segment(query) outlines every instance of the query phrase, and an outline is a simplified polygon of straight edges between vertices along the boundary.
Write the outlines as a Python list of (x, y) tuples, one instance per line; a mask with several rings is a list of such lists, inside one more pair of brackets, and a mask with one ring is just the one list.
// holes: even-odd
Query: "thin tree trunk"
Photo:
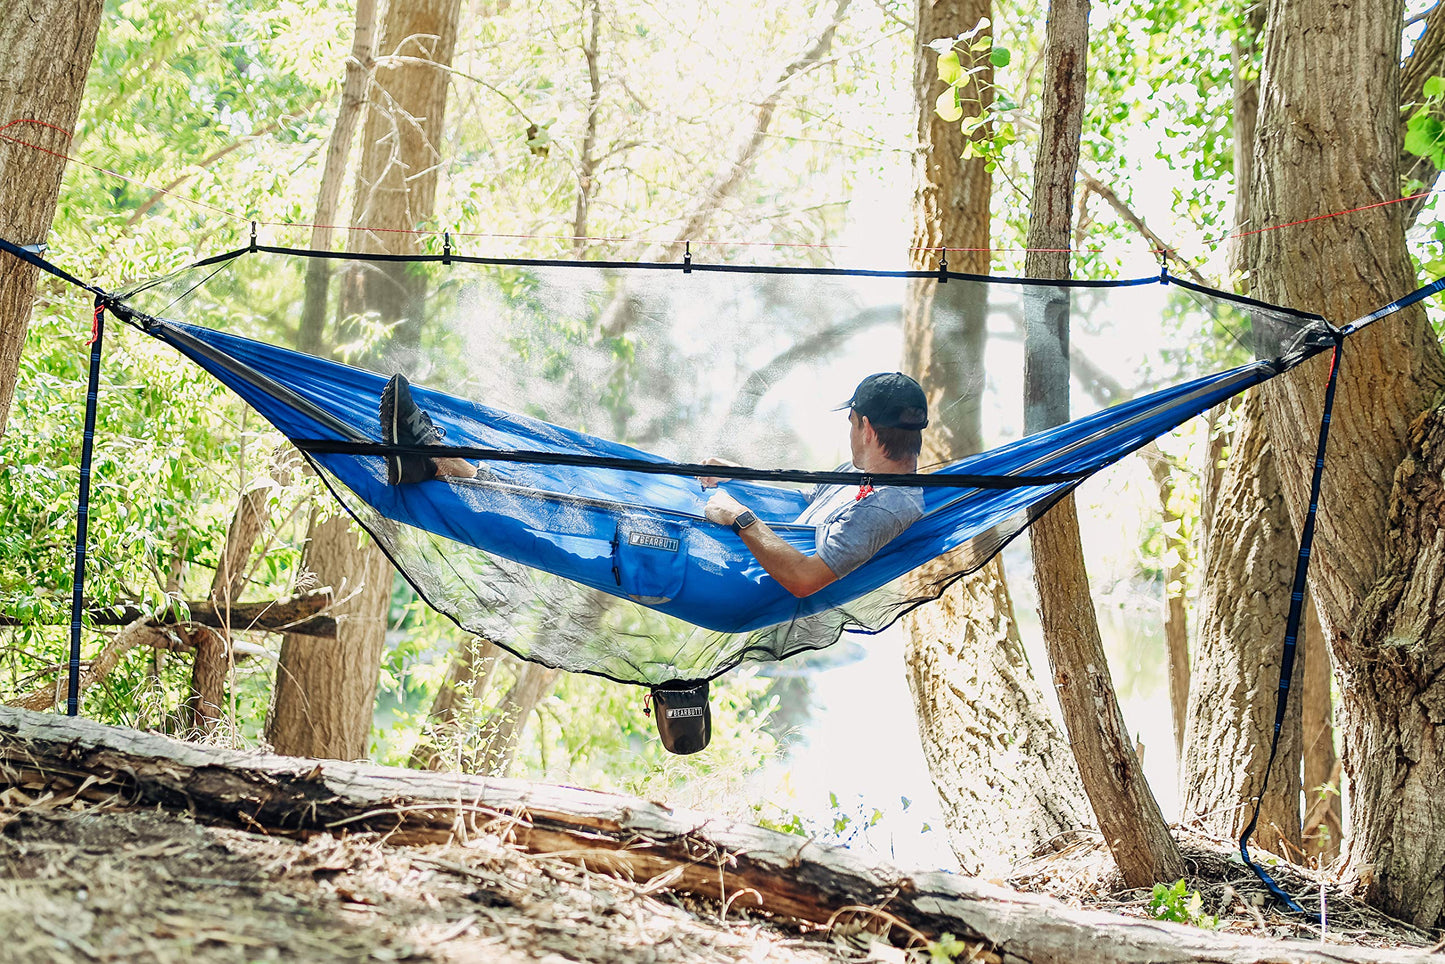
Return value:
[[(1347, 340), (1344, 347), (1311, 574), (1311, 589), (1334, 653), (1341, 694), (1339, 712), (1350, 805), (1348, 868), (1371, 903), (1424, 927), (1445, 926), (1445, 743), (1441, 728), (1445, 703), (1445, 621), (1439, 617), (1440, 574), (1445, 558), (1440, 520), (1445, 514), (1445, 420), (1438, 403), (1445, 386), (1445, 356), (1421, 306), (1397, 312)], [(1254, 238), (1252, 293), (1271, 301), (1312, 309), (1340, 322), (1361, 316), (1416, 286), (1399, 205), (1385, 204), (1398, 196), (1400, 47), (1403, 0), (1350, 5), (1326, 0), (1270, 0), (1264, 48), (1256, 171), (1250, 206), (1261, 223), (1299, 225)], [(1328, 360), (1324, 358), (1266, 386), (1264, 407), (1291, 516), (1298, 525), (1305, 511)], [(1344, 209), (1359, 209), (1348, 217), (1320, 217)]]
[(1164, 623), (1168, 680), (1176, 757), (1182, 764), (1190, 678), (1187, 617), (1183, 585), (1188, 568), (1189, 544), (1178, 530), (1183, 520), (1172, 505), (1175, 488), (1172, 479), (1172, 465), (1155, 443), (1150, 443), (1142, 452), (1155, 481), (1166, 531), (1173, 526), (1175, 535), (1165, 537), (1166, 553), (1173, 553), (1175, 558), (1164, 566), (1165, 619)]
[[(70, 142), (95, 47), (103, 0), (9, 0), (0, 19), (0, 145), (0, 237), (25, 246), (45, 242), (53, 220)], [(0, 255), (0, 434), (6, 429), (39, 271), (7, 255)]]
[[(388, 7), (380, 48), (396, 60), (377, 70), (370, 94), (349, 247), (363, 253), (410, 254), (421, 250), (417, 236), (408, 232), (429, 220), (434, 206), (448, 81), (446, 72), (433, 65), (449, 66), (455, 47), (460, 0), (413, 0)], [(329, 641), (284, 639), (281, 653), (275, 706), (268, 727), (268, 738), (279, 752), (352, 759), (366, 753), (392, 582), (392, 570), (383, 552), (357, 531), (343, 514), (318, 525), (314, 513), (305, 564), (341, 598), (351, 597), (338, 605), (336, 639)], [(346, 293), (357, 310), (375, 311), (380, 318), (397, 323), (398, 337), (416, 337), (424, 291), (404, 263), (389, 263), (377, 271), (357, 277)]]
[[(1184, 760), (1183, 815), (1215, 833), (1236, 838), (1249, 820), (1263, 777), (1272, 738), (1282, 642), (1297, 546), (1275, 470), (1275, 456), (1259, 418), (1262, 402), (1257, 391), (1246, 394), (1208, 541), (1203, 548), (1206, 572), (1201, 589), (1198, 644), (1193, 667)], [(1279, 754), (1261, 810), (1257, 844), (1287, 857), (1300, 845), (1300, 699), (1293, 699), (1281, 734)]]
[(522, 735), (532, 715), (559, 675), (559, 670), (530, 662), (522, 662), (516, 679), (489, 722), (488, 737), (481, 748), (474, 766), (475, 772), (505, 776), (514, 762)]
[(501, 658), (502, 650), (490, 641), (474, 635), (468, 635), (462, 640), (450, 661), (447, 674), (432, 703), (426, 727), (409, 757), (408, 765), (414, 768), (429, 769), (444, 769), (450, 761), (443, 755), (443, 748), (459, 741), (461, 728), (458, 724), (464, 713), (469, 717), (472, 708), (483, 696)]
[[(1030, 527), (1041, 622), (1062, 710), (1082, 780), (1100, 828), (1128, 886), (1139, 887), (1180, 878), (1185, 868), (1127, 735), (1104, 654), (1089, 589), (1073, 498), (1069, 495)], [(1068, 255), (1058, 253), (1068, 247), (1086, 84), (1089, 0), (1054, 0), (1050, 4), (1041, 131), (1027, 246), (1026, 273), (1035, 278), (1068, 278)], [(1068, 348), (1068, 294), (1040, 289), (1026, 304), (1025, 387), (1025, 431), (1039, 432), (1068, 420), (1069, 355)]]
[(191, 693), (187, 702), (191, 725), (208, 733), (220, 718), (226, 677), (229, 667), (229, 611), (232, 603), (238, 601), (245, 585), (250, 555), (265, 526), (267, 498), (271, 490), (270, 484), (262, 484), (244, 492), (238, 501), (214, 576), (209, 596), (226, 624), (221, 633), (205, 633), (205, 643), (198, 643), (192, 669)]
[[(996, 558), (974, 576), (955, 582), (940, 599), (906, 617), (906, 667), (925, 757), (942, 805), (953, 851), (966, 871), (983, 873), (1027, 854), (1060, 833), (1088, 825), (1083, 797), (1062, 732), (1050, 717), (1020, 641), (1001, 562)], [(924, 45), (934, 38), (960, 34), (991, 15), (991, 0), (922, 0), (918, 3), (914, 79), (920, 150), (915, 161), (913, 268), (936, 269), (944, 246), (969, 249), (948, 257), (953, 270), (987, 275), (989, 268), (991, 176), (983, 159), (962, 160), (965, 139), (957, 124), (944, 123), (933, 110), (937, 88), (935, 58)], [(981, 411), (988, 309), (980, 287), (961, 284), (941, 285), (931, 280), (912, 283), (904, 307), (905, 333), (904, 370), (916, 375), (929, 397), (932, 420), (920, 459), (923, 464), (959, 459), (982, 449)], [(980, 68), (973, 94), (986, 103), (991, 97), (992, 68), (986, 51), (967, 67)], [(939, 576), (932, 564), (919, 575), (926, 581)]]
[[(324, 161), (312, 229), (311, 246), (312, 250), (330, 250), (339, 207), (340, 193), (356, 127), (360, 119), (373, 66), (373, 41), (375, 30), (376, 0), (357, 0), (354, 21), (353, 45), (345, 66), (343, 90)], [(314, 354), (325, 350), (324, 330), (331, 273), (330, 259), (316, 258), (307, 262), (302, 318), (297, 343), (298, 350)]]
[(602, 89), (599, 61), (599, 42), (601, 22), (600, 0), (584, 0), (584, 8), (587, 12), (589, 21), (587, 35), (582, 50), (587, 66), (590, 94), (582, 144), (577, 165), (578, 186), (573, 226), (573, 257), (581, 259), (585, 253), (590, 201), (596, 190), (595, 175), (598, 160), (595, 153)]

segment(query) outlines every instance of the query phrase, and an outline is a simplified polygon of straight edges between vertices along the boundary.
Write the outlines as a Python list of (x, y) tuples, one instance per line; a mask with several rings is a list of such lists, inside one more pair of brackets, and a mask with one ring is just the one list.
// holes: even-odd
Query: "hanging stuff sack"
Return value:
[(668, 602), (681, 591), (687, 564), (687, 527), (680, 523), (645, 515), (626, 515), (619, 518), (613, 541), (613, 575), (622, 592), (636, 602), (652, 605)]
[(667, 750), (678, 755), (692, 754), (707, 747), (711, 737), (711, 719), (708, 699), (709, 683), (704, 681), (699, 683), (674, 682), (651, 688), (650, 701), (661, 741)]

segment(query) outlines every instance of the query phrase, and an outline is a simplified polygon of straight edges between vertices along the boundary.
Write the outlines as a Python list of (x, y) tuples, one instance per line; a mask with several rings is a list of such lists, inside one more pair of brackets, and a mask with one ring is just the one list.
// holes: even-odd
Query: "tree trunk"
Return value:
[(1320, 619), (1312, 600), (1307, 599), (1301, 647), (1305, 654), (1300, 691), (1302, 723), (1304, 812), (1301, 835), (1306, 855), (1313, 857), (1322, 865), (1338, 856), (1343, 835), (1343, 815), (1341, 795), (1341, 767), (1334, 743), (1331, 657)]
[(1168, 681), (1176, 760), (1184, 760), (1184, 745), (1190, 677), (1187, 617), (1183, 585), (1188, 567), (1189, 544), (1177, 530), (1183, 519), (1172, 506), (1175, 489), (1172, 478), (1172, 465), (1156, 444), (1150, 443), (1143, 453), (1155, 481), (1166, 531), (1171, 527), (1176, 529), (1176, 535), (1166, 537), (1166, 553), (1174, 553), (1175, 561), (1165, 563), (1163, 576), (1165, 612), (1164, 622)]
[[(1275, 470), (1275, 453), (1258, 418), (1262, 407), (1260, 394), (1252, 391), (1245, 398), (1204, 555), (1206, 576), (1201, 589), (1198, 644), (1193, 668), (1184, 761), (1183, 815), (1214, 833), (1237, 838), (1251, 816), (1253, 799), (1262, 784), (1272, 736), (1283, 638), (1297, 546)], [(1292, 856), (1300, 846), (1300, 699), (1294, 698), (1281, 733), (1279, 754), (1260, 813), (1258, 844), (1281, 855)]]
[[(329, 641), (285, 637), (278, 668), (275, 706), (266, 731), (277, 751), (338, 758), (358, 758), (366, 753), (393, 575), (385, 555), (339, 514), (318, 526), (314, 512), (305, 565), (337, 594), (337, 637)], [(361, 253), (409, 254), (421, 250), (414, 230), (432, 217), (447, 90), (447, 73), (426, 61), (449, 67), (455, 46), (460, 0), (414, 0), (389, 6), (379, 48), (394, 60), (378, 68), (370, 94), (349, 247)], [(399, 323), (399, 334), (415, 336), (423, 293), (404, 263), (388, 263), (349, 286), (346, 295), (356, 310), (375, 311), (381, 319)]]
[[(1263, 779), (1272, 736), (1283, 634), (1298, 545), (1279, 486), (1275, 449), (1256, 420), (1262, 410), (1259, 393), (1250, 392), (1239, 402), (1231, 454), (1204, 512), (1207, 521), (1201, 540), (1204, 573), (1200, 591), (1200, 626), (1184, 760), (1183, 815), (1215, 833), (1237, 838), (1247, 823)], [(1250, 207), (1258, 108), (1258, 61), (1265, 11), (1257, 4), (1244, 17), (1233, 40), (1235, 179), (1235, 230), (1246, 233), (1257, 226)], [(1294, 856), (1300, 844), (1300, 698), (1297, 690), (1281, 733), (1278, 755), (1265, 799), (1261, 802), (1258, 844), (1281, 855)], [(1233, 269), (1245, 279), (1254, 253), (1250, 235), (1231, 249)]]
[[(345, 66), (343, 88), (337, 114), (325, 156), (313, 222), (311, 249), (328, 251), (331, 247), (340, 199), (340, 192), (356, 127), (366, 100), (366, 93), (374, 64), (373, 51), (376, 0), (356, 0), (352, 49)], [(297, 349), (313, 355), (325, 350), (324, 330), (331, 273), (331, 260), (323, 258), (314, 258), (307, 262), (302, 317), (297, 342)]]
[(428, 715), (427, 726), (410, 754), (408, 765), (415, 768), (442, 769), (454, 760), (444, 755), (445, 748), (457, 744), (461, 737), (461, 718), (471, 716), (472, 707), (482, 697), (502, 655), (502, 650), (489, 640), (469, 634), (461, 642), (451, 658), (447, 675), (435, 697)]
[[(103, 0), (9, 0), (0, 16), (0, 143), (0, 237), (23, 246), (45, 242), (56, 210), (65, 162), (95, 47)], [(36, 288), (38, 270), (7, 255), (0, 255), (0, 434), (7, 423)]]
[(230, 666), (230, 609), (233, 602), (238, 601), (246, 582), (248, 563), (256, 542), (264, 529), (267, 497), (272, 486), (264, 483), (244, 492), (238, 500), (214, 576), (209, 597), (222, 616), (222, 633), (205, 633), (205, 643), (198, 643), (192, 669), (191, 693), (187, 701), (191, 725), (208, 732), (220, 718), (226, 677)]
[[(1445, 540), (1439, 524), (1445, 507), (1445, 418), (1437, 406), (1445, 381), (1445, 358), (1422, 308), (1417, 306), (1385, 318), (1345, 343), (1311, 575), (1311, 590), (1333, 648), (1341, 687), (1340, 720), (1350, 795), (1349, 865), (1370, 902), (1424, 927), (1445, 925), (1445, 741), (1445, 623), (1437, 616)], [(1349, 321), (1415, 287), (1400, 205), (1383, 205), (1398, 196), (1400, 43), (1403, 0), (1347, 5), (1327, 0), (1270, 0), (1262, 72), (1256, 174), (1249, 206), (1261, 223), (1298, 226), (1255, 236), (1252, 292), (1263, 299), (1318, 311), (1339, 322)], [(1297, 525), (1304, 514), (1328, 360), (1268, 384), (1264, 408), (1288, 505)], [(1346, 217), (1299, 221), (1375, 203)]]
[[(1022, 648), (1000, 560), (995, 558), (979, 573), (954, 583), (940, 599), (905, 618), (908, 639), (905, 664), (919, 726), (920, 738), (956, 856), (966, 872), (984, 872), (1028, 854), (1059, 833), (1088, 824), (1082, 793), (1063, 737), (1050, 715)], [(935, 58), (924, 45), (934, 38), (958, 35), (991, 15), (991, 0), (922, 0), (918, 3), (914, 75), (920, 151), (915, 162), (913, 268), (936, 269), (944, 246), (968, 248), (949, 257), (952, 270), (987, 275), (989, 268), (991, 176), (982, 159), (962, 160), (965, 139), (957, 124), (944, 123), (933, 110), (937, 87)], [(987, 308), (981, 288), (963, 284), (940, 285), (930, 280), (911, 284), (904, 309), (905, 335), (904, 370), (916, 375), (929, 397), (933, 423), (925, 433), (921, 464), (954, 460), (980, 451)], [(986, 51), (970, 66), (981, 68), (973, 93), (986, 101), (991, 97), (992, 68)], [(933, 579), (932, 565), (923, 570), (922, 579)]]
[[(1184, 864), (1142, 772), (1142, 767), (1125, 728), (1102, 647), (1087, 578), (1073, 496), (1063, 499), (1029, 528), (1041, 624), (1064, 717), (1083, 784), (1104, 837), (1128, 886), (1142, 887), (1183, 877)], [(1052, 0), (1049, 13), (1041, 130), (1027, 245), (1026, 274), (1036, 278), (1067, 278), (1070, 228), (1085, 95), (1089, 0)], [(1037, 289), (1039, 296), (1026, 300), (1025, 391), (1025, 432), (1031, 434), (1067, 422), (1069, 415), (1069, 309), (1067, 296), (1055, 297), (1046, 289)]]
[(515, 759), (522, 735), (532, 715), (559, 675), (559, 670), (530, 662), (522, 662), (516, 679), (488, 722), (488, 735), (473, 766), (474, 772), (505, 776)]

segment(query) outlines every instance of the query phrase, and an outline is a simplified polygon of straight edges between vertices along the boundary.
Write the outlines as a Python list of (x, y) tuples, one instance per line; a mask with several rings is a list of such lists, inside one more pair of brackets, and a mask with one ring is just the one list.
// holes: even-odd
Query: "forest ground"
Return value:
[[(33, 800), (14, 787), (0, 796), (0, 962), (153, 961), (159, 964), (279, 961), (602, 962), (657, 964), (711, 961), (742, 962), (929, 961), (928, 949), (897, 926), (882, 940), (862, 923), (886, 926), (885, 917), (847, 917), (830, 929), (767, 917), (749, 909), (746, 891), (726, 905), (673, 894), (666, 878), (638, 884), (591, 872), (562, 855), (532, 856), (489, 835), (446, 844), (400, 845), (373, 833), (303, 839), (204, 825), (183, 813), (44, 796)], [(1110, 860), (1097, 842), (1083, 838), (1022, 868), (1010, 883), (1074, 905), (1145, 917), (1148, 894), (1121, 892)], [(1208, 912), (1219, 912), (1221, 931), (1262, 937), (1319, 940), (1317, 933), (1251, 902), (1253, 889), (1216, 846), (1193, 837), (1185, 842)], [(1430, 936), (1398, 925), (1343, 897), (1332, 897), (1330, 945), (1430, 950)], [(1000, 960), (984, 948), (959, 946), (957, 960)]]

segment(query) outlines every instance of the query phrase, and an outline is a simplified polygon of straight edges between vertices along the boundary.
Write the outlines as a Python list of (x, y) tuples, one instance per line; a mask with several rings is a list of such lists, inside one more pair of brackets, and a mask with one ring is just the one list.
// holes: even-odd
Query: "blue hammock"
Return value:
[[(486, 462), (483, 478), (386, 485), (377, 404), (387, 376), (206, 328), (156, 320), (146, 330), (200, 364), (235, 391), (360, 500), (385, 518), (642, 604), (712, 631), (735, 634), (783, 625), (838, 608), (891, 582), (929, 561), (975, 542), (983, 559), (1081, 480), (1209, 408), (1285, 370), (1280, 361), (1258, 361), (1158, 391), (942, 468), (924, 481), (924, 516), (863, 566), (811, 596), (798, 600), (767, 575), (735, 533), (703, 517), (707, 494), (683, 467), (637, 449), (418, 386), (413, 396), (442, 429), (455, 455), (477, 449), (570, 457), (583, 464), (518, 464), (501, 460)], [(807, 554), (814, 550), (814, 529), (792, 523), (807, 503), (802, 491), (737, 479), (724, 484), (794, 547)], [(1291, 364), (1333, 344), (1322, 326), (1292, 348)], [(656, 472), (618, 466), (652, 466)]]

